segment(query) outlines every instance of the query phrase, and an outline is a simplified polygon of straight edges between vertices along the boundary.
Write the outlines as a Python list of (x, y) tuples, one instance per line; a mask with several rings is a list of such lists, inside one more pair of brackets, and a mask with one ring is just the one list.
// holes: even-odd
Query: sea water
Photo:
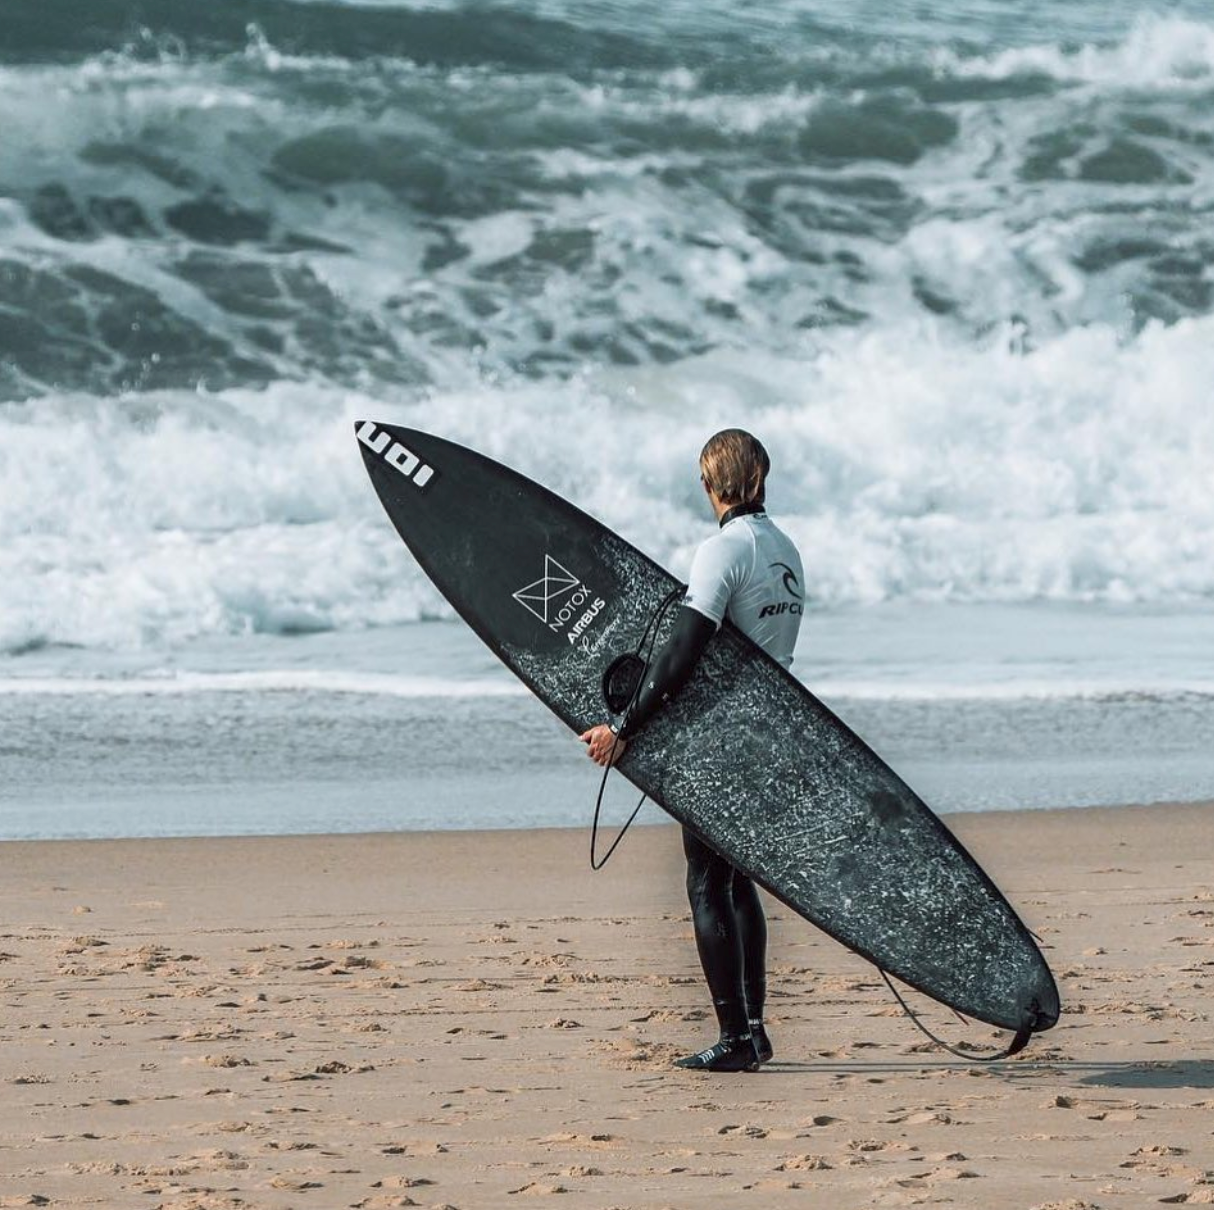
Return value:
[(809, 604), (794, 670), (941, 810), (1197, 799), (1214, 795), (1214, 25), (1207, 3), (1071, 5), (1052, 0), (917, 6), (814, 0), (471, 4), (252, 0), (238, 9), (168, 0), (134, 11), (123, 0), (9, 1), (0, 20), (0, 835), (13, 837), (508, 826), (584, 823), (597, 781), (577, 744), (463, 629), (396, 539), (365, 478), (351, 423), (363, 417), (415, 425), (476, 446), (563, 493), (681, 575), (710, 526), (694, 464), (702, 440), (727, 424), (753, 428), (773, 453), (770, 507), (803, 550)]

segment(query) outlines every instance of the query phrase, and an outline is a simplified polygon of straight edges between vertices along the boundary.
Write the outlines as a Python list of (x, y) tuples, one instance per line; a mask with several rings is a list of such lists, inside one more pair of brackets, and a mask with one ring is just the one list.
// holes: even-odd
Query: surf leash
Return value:
[[(1032, 1035), (1037, 1021), (1037, 1003), (1033, 1001), (1027, 1014), (1009, 1045), (998, 1053), (988, 1054), (971, 1051), (952, 1045), (935, 1035), (924, 1023), (921, 1018), (910, 1006), (883, 968), (877, 967), (884, 981), (905, 1013), (935, 1045), (965, 1061), (985, 1063), (995, 1062), (1012, 1057), (1024, 1049)], [(954, 1009), (954, 1013), (965, 1023), (967, 1019)]]
[[(620, 656), (607, 668), (603, 680), (603, 691), (608, 707), (617, 714), (621, 705), (623, 714), (619, 730), (623, 728), (640, 693), (653, 660), (653, 654), (661, 624), (674, 601), (684, 593), (686, 586), (679, 584), (666, 595), (654, 610), (635, 649)], [(648, 796), (642, 793), (631, 814), (601, 860), (596, 857), (597, 837), (603, 800), (609, 775), (613, 768), (620, 735), (617, 730), (598, 788), (593, 816), (590, 849), (590, 867), (596, 872), (606, 865), (639, 813)]]

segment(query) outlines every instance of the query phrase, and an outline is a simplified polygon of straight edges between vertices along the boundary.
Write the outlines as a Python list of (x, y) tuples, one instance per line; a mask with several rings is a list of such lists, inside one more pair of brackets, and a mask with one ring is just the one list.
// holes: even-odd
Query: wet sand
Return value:
[[(949, 816), (948, 820), (1045, 942), (1065, 1000), (1062, 1021), (1016, 1059), (981, 1068), (936, 1052), (892, 1004), (874, 969), (778, 905), (771, 906), (769, 1023), (778, 1055), (759, 1075), (716, 1076), (677, 1072), (669, 1062), (715, 1037), (686, 914), (678, 833), (671, 827), (637, 829), (604, 873), (588, 871), (586, 833), (572, 830), (249, 839), (11, 843), (0, 846), (0, 1206), (223, 1208), (507, 1207), (537, 1196), (571, 1207), (824, 1207), (836, 1210), (932, 1205), (1031, 1210), (1214, 1204), (1214, 1033), (1209, 1016), (1214, 970), (1214, 806), (1183, 806)], [(994, 1045), (1002, 1036), (927, 1005), (930, 1023), (954, 1041)]]

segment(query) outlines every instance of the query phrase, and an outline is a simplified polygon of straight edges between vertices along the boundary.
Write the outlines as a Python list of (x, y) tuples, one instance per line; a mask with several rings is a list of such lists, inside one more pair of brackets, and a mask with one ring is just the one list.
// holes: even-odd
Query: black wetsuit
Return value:
[[(687, 887), (697, 948), (723, 1038), (740, 1038), (760, 1031), (765, 999), (766, 920), (754, 883), (685, 827), (682, 839), (687, 860)], [(735, 583), (716, 584), (721, 573), (714, 566), (708, 588), (698, 585), (694, 565), (692, 581), (669, 638), (654, 663), (620, 732), (625, 739), (636, 733), (687, 681), (725, 613), (747, 631), (748, 616), (735, 617), (729, 607)], [(756, 505), (728, 511), (721, 519), (721, 530), (739, 518), (750, 516), (765, 523), (763, 558), (753, 559), (737, 580), (748, 601), (783, 598), (791, 593), (789, 574), (800, 601), (800, 561), (787, 539), (775, 529)], [(788, 664), (801, 610), (797, 609), (797, 621), (773, 638), (766, 633), (750, 635)], [(776, 549), (784, 559), (769, 564), (771, 542), (786, 544)]]

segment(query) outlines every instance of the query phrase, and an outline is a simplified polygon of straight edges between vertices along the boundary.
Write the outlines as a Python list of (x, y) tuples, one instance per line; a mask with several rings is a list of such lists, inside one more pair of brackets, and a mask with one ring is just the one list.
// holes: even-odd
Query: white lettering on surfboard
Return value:
[(592, 593), (591, 589), (576, 574), (546, 553), (543, 576), (513, 593), (513, 598), (555, 633), (565, 633), (569, 645), (576, 645), (606, 606), (605, 599)]
[(356, 429), (359, 441), (375, 453), (382, 456), (384, 461), (400, 473), (417, 487), (424, 488), (432, 479), (435, 472), (429, 465), (423, 463), (420, 458), (398, 441), (393, 440), (390, 433), (378, 428), (373, 422), (365, 421)]
[(568, 642), (573, 645), (577, 640), (589, 627), (605, 606), (606, 602), (599, 596), (582, 615), (567, 634)]

